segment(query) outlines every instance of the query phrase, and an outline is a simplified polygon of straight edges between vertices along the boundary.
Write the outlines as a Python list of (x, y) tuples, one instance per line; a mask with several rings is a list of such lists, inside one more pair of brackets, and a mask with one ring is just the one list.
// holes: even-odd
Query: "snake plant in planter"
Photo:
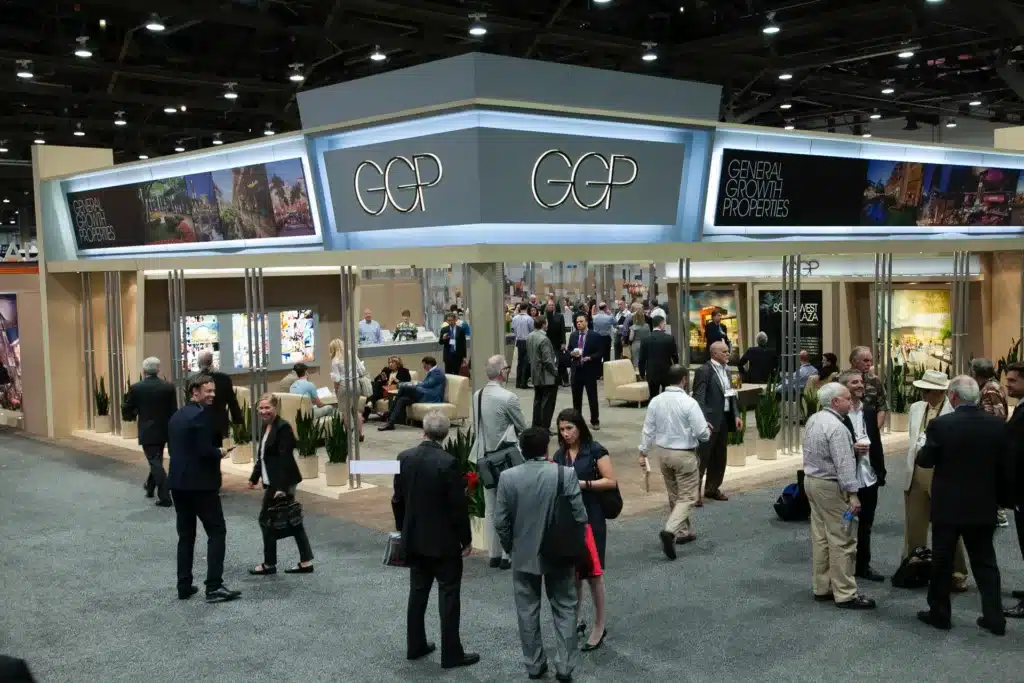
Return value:
[(109, 433), (111, 430), (111, 422), (109, 413), (110, 403), (110, 398), (105, 387), (105, 378), (100, 376), (97, 383), (94, 377), (94, 404), (95, 410), (94, 431), (97, 433)]
[(298, 468), (303, 479), (316, 479), (319, 474), (317, 451), (318, 445), (323, 437), (324, 429), (310, 411), (303, 412), (300, 408), (295, 417), (296, 429), (296, 451)]
[[(347, 463), (349, 455), (349, 431), (341, 414), (335, 413), (331, 419), (328, 433), (325, 440), (325, 448), (328, 462), (325, 467), (326, 482), (328, 486), (344, 486), (348, 484), (348, 470)], [(310, 419), (314, 419), (310, 414)]]
[(484, 489), (477, 470), (476, 463), (472, 458), (472, 449), (474, 438), (474, 431), (470, 428), (465, 431), (457, 430), (444, 445), (445, 450), (454, 457), (466, 487), (467, 505), (472, 534), (472, 547), (479, 550), (488, 548), (484, 522), (485, 508)]
[(757, 445), (757, 455), (760, 460), (776, 460), (778, 448), (776, 439), (781, 429), (781, 414), (776, 392), (778, 381), (778, 373), (774, 372), (759, 397), (755, 409), (755, 418), (759, 441)]
[(745, 413), (741, 418), (741, 428), (728, 434), (727, 441), (727, 466), (746, 466), (747, 448), (745, 444), (745, 431), (747, 420)]
[(127, 382), (125, 390), (122, 399), (120, 409), (122, 421), (121, 426), (121, 437), (127, 439), (137, 439), (138, 435), (137, 414), (133, 405), (129, 403), (128, 398), (131, 388), (131, 383)]
[(231, 461), (235, 464), (246, 464), (253, 461), (252, 432), (252, 411), (248, 402), (243, 402), (241, 406), (242, 424), (231, 424), (231, 434), (234, 448), (231, 452)]

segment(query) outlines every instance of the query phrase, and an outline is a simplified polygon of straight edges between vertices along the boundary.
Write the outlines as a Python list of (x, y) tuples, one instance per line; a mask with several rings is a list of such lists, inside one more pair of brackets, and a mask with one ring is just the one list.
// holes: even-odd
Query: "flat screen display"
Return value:
[(184, 339), (185, 355), (190, 370), (196, 372), (199, 368), (199, 355), (204, 351), (210, 351), (213, 355), (213, 367), (220, 367), (219, 321), (216, 315), (185, 316), (185, 335)]
[(312, 310), (305, 309), (282, 311), (280, 315), (281, 362), (285, 364), (306, 363), (314, 361), (315, 346), (314, 327), (314, 315)]

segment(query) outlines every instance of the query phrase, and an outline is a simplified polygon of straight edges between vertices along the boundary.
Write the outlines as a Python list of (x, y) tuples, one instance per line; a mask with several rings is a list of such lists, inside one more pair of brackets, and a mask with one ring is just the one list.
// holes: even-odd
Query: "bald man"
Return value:
[(243, 414), (236, 397), (230, 376), (213, 368), (213, 355), (211, 351), (201, 351), (198, 357), (199, 371), (192, 376), (207, 375), (213, 379), (215, 388), (215, 394), (211, 408), (215, 416), (217, 431), (221, 440), (215, 445), (220, 446), (223, 439), (229, 435), (229, 424), (243, 424)]
[[(711, 438), (706, 442), (701, 444), (698, 450), (700, 479), (704, 481), (702, 496), (713, 500), (725, 501), (729, 498), (720, 490), (725, 471), (728, 434), (743, 427), (740, 415), (737, 392), (732, 388), (728, 368), (729, 348), (723, 341), (712, 343), (710, 350), (711, 358), (696, 370), (694, 378), (693, 396), (702, 410), (711, 430)], [(702, 505), (702, 498), (698, 498), (698, 505)]]

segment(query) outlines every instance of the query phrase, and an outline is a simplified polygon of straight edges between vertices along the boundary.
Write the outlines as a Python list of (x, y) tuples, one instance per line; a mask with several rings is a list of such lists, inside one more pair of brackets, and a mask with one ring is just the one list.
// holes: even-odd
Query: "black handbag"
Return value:
[[(546, 563), (555, 566), (568, 566), (576, 564), (578, 560), (586, 555), (586, 524), (575, 520), (570, 499), (565, 495), (564, 484), (564, 477), (568, 475), (565, 468), (557, 464), (557, 480), (556, 495), (552, 517), (541, 540), (540, 555)], [(574, 472), (570, 475), (575, 476)]]
[[(505, 441), (499, 444), (495, 450), (484, 452), (477, 462), (478, 475), (485, 489), (493, 489), (497, 487), (500, 474), (506, 470), (523, 463), (524, 459), (517, 444)], [(477, 438), (481, 439), (482, 404), (483, 388), (478, 395), (477, 426)]]
[[(601, 490), (593, 490), (593, 493), (596, 497), (606, 519), (616, 519), (621, 513), (624, 503), (617, 483), (615, 489)], [(602, 478), (595, 459), (594, 464), (594, 480)], [(604, 454), (608, 454), (605, 450)]]
[(392, 532), (387, 535), (384, 555), (382, 564), (385, 566), (396, 567), (406, 567), (407, 565), (404, 546), (402, 540), (402, 534), (399, 532)]
[(261, 527), (269, 532), (277, 539), (286, 538), (295, 534), (296, 529), (303, 524), (302, 505), (291, 496), (285, 496), (274, 500), (262, 510), (259, 516), (259, 523)]

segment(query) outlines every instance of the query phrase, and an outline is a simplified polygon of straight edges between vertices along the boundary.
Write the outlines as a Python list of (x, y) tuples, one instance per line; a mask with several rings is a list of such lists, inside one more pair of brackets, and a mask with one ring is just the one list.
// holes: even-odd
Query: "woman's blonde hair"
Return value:
[(343, 349), (343, 343), (340, 338), (336, 338), (331, 340), (328, 348), (330, 356), (332, 360), (341, 360)]
[(402, 360), (399, 356), (391, 356), (387, 359), (389, 364), (392, 360), (396, 361), (398, 368), (400, 368), (404, 367), (404, 364)]
[(268, 403), (276, 410), (279, 408), (279, 400), (277, 396), (270, 392), (266, 392), (261, 395), (258, 401), (258, 404), (265, 401)]
[(645, 324), (645, 317), (642, 310), (635, 310), (632, 316), (632, 321), (634, 325), (640, 325)]

